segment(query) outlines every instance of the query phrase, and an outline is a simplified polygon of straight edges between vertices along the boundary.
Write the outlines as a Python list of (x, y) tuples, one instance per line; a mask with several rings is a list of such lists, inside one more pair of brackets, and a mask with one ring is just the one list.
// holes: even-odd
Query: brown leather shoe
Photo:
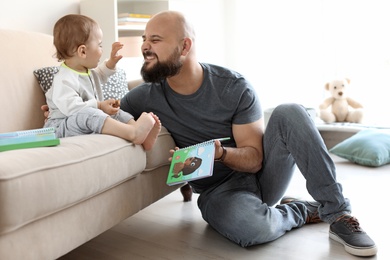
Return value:
[(318, 209), (321, 204), (319, 202), (313, 201), (309, 201), (301, 200), (291, 197), (283, 197), (280, 203), (281, 204), (287, 204), (291, 203), (294, 204), (299, 203), (305, 205), (307, 210), (307, 216), (305, 222), (307, 224), (319, 223), (323, 221), (320, 219)]

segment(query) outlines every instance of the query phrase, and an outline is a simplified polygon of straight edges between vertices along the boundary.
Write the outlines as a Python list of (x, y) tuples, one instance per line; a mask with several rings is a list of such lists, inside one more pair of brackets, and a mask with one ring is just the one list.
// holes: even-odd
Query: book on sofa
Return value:
[[(167, 185), (174, 185), (212, 176), (214, 163), (215, 147), (215, 139), (207, 141), (201, 143), (186, 147), (175, 151), (173, 155), (167, 179)], [(230, 138), (221, 138), (220, 141), (228, 140)]]
[(0, 151), (6, 151), (10, 150), (30, 148), (48, 146), (54, 146), (59, 145), (60, 141), (55, 135), (55, 129), (51, 127), (47, 128), (42, 128), (29, 130), (10, 132), (4, 133), (0, 133)]

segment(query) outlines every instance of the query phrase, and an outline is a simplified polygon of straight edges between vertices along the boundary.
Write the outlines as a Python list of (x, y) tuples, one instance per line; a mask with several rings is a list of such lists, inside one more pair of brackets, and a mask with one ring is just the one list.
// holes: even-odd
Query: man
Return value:
[[(149, 111), (158, 115), (162, 123), (171, 133), (178, 147), (184, 147), (208, 140), (228, 136), (232, 139), (224, 146), (216, 142), (216, 161), (213, 176), (189, 183), (193, 190), (199, 194), (198, 205), (204, 219), (217, 231), (227, 238), (244, 247), (268, 242), (278, 238), (293, 228), (301, 227), (306, 223), (314, 223), (322, 220), (330, 224), (330, 238), (343, 244), (347, 252), (361, 256), (375, 255), (377, 251), (375, 243), (361, 228), (356, 218), (350, 216), (350, 203), (343, 197), (341, 184), (337, 183), (334, 163), (330, 157), (319, 133), (305, 109), (295, 104), (282, 105), (276, 108), (270, 118), (265, 133), (261, 107), (255, 92), (242, 75), (224, 68), (198, 62), (196, 56), (194, 30), (182, 14), (172, 11), (166, 11), (155, 15), (147, 24), (143, 38), (142, 52), (144, 56), (144, 64), (141, 71), (145, 83), (132, 90), (122, 99), (121, 108), (137, 117), (144, 111)], [(317, 202), (300, 201), (292, 198), (283, 198), (281, 204), (273, 207), (282, 197), (294, 172), (295, 163), (306, 179), (308, 191)]]
[[(343, 244), (349, 253), (361, 256), (375, 255), (378, 251), (373, 240), (361, 229), (357, 220), (350, 215), (350, 203), (342, 196), (342, 187), (336, 180), (335, 166), (329, 155), (318, 131), (304, 108), (295, 104), (286, 104), (277, 107), (270, 118), (265, 132), (260, 103), (253, 88), (243, 76), (233, 71), (213, 65), (198, 62), (196, 56), (194, 31), (183, 15), (177, 12), (168, 11), (157, 14), (148, 21), (143, 38), (142, 50), (144, 57), (144, 64), (141, 71), (145, 83), (131, 90), (121, 101), (121, 108), (137, 117), (144, 111), (152, 112), (159, 116), (162, 123), (170, 132), (178, 147), (184, 147), (212, 139), (228, 136), (232, 139), (222, 146), (220, 142), (216, 141), (214, 176), (190, 182), (192, 189), (199, 194), (198, 204), (203, 217), (214, 229), (227, 238), (244, 247), (268, 242), (277, 239), (291, 229), (300, 227), (307, 223), (315, 223), (322, 220), (330, 224), (330, 237)], [(293, 198), (282, 198), (294, 171), (295, 163), (306, 179), (308, 191), (317, 202), (300, 201)], [(281, 205), (273, 206), (281, 200)]]

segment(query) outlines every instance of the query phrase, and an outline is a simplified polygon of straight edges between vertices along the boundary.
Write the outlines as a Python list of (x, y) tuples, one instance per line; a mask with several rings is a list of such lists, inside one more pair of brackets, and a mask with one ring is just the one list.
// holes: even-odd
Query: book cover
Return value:
[[(173, 154), (167, 179), (167, 185), (174, 185), (186, 182), (208, 177), (212, 176), (213, 172), (215, 149), (214, 140), (210, 140), (205, 142), (194, 145), (177, 150)], [(221, 141), (229, 138), (222, 138)]]
[(4, 133), (0, 133), (0, 151), (6, 151), (10, 150), (30, 148), (48, 146), (54, 146), (60, 144), (60, 139), (56, 138), (54, 128), (41, 128), (37, 129)]

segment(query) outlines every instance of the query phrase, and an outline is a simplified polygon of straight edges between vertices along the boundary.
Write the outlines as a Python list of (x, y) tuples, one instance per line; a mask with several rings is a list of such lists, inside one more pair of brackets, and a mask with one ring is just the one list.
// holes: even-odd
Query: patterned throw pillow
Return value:
[[(112, 98), (115, 99), (121, 99), (128, 91), (128, 86), (125, 72), (122, 68), (117, 68), (115, 73), (109, 77), (107, 83), (102, 86), (103, 95), (104, 99)], [(59, 70), (59, 67), (54, 66), (50, 67), (44, 67), (40, 69), (34, 70), (33, 73), (37, 79), (40, 86), (43, 92), (45, 93), (49, 90), (52, 85), (54, 76)]]
[(46, 67), (32, 71), (37, 79), (40, 86), (44, 93), (45, 93), (49, 90), (52, 85), (54, 76), (59, 70), (59, 67), (55, 66), (51, 67)]
[(110, 76), (106, 84), (102, 85), (103, 96), (104, 100), (111, 98), (114, 99), (120, 99), (129, 91), (128, 87), (128, 83), (126, 78), (126, 74), (124, 70), (120, 68), (116, 68), (116, 73)]

